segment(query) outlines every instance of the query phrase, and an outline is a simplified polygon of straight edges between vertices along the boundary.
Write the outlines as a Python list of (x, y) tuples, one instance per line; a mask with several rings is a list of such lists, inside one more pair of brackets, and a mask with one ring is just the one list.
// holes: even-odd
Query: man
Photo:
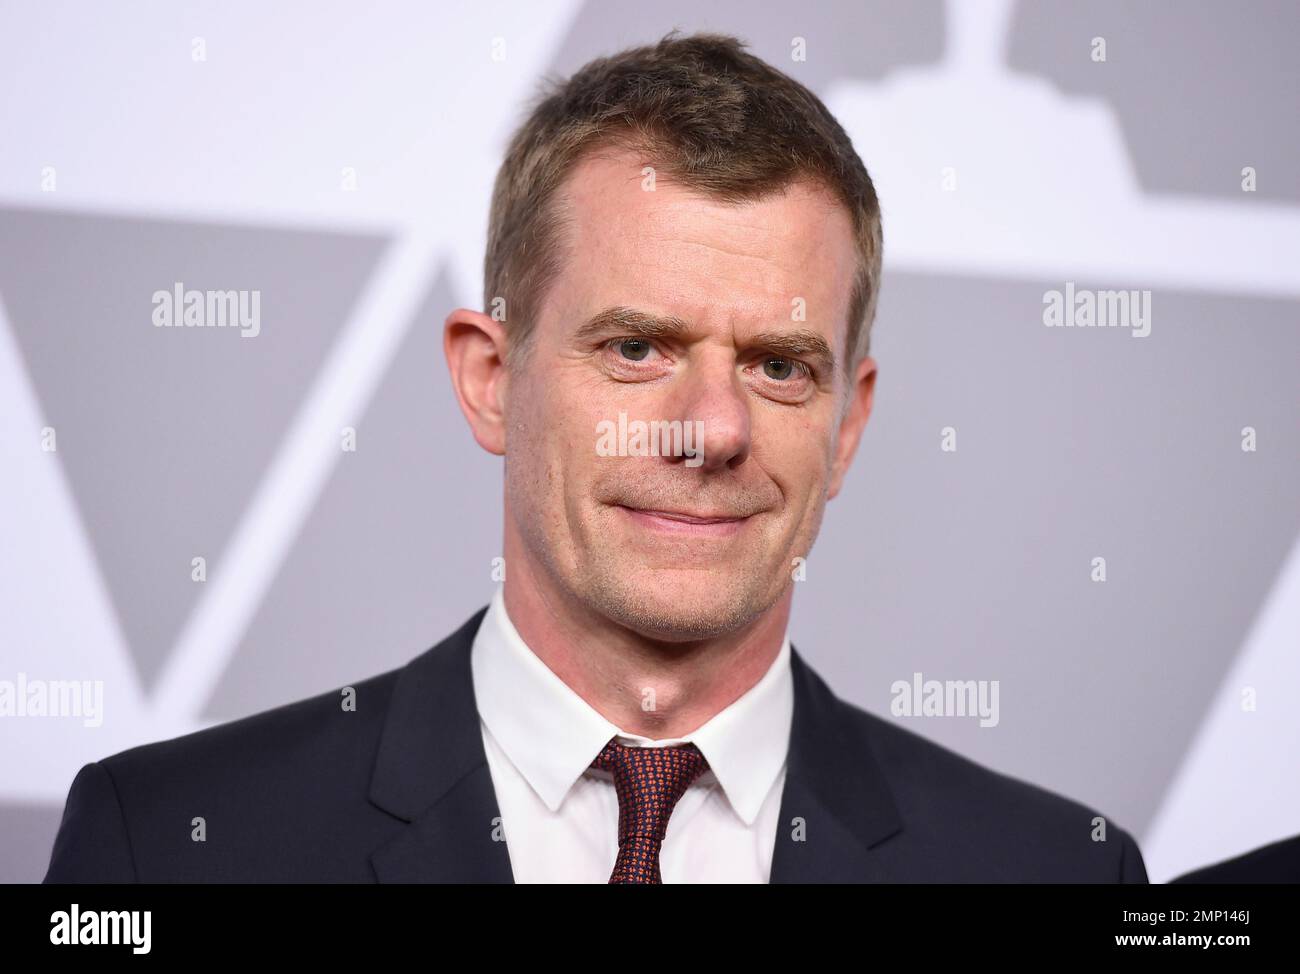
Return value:
[(669, 36), (658, 43), (593, 62), (539, 100), (511, 143), (492, 196), (483, 313), (459, 308), (446, 318), (445, 349), (458, 401), (480, 446), (505, 458), (505, 586), (456, 633), (403, 668), (356, 684), (354, 710), (330, 694), (85, 766), (73, 782), (47, 881), (543, 881), (584, 882), (1147, 881), (1134, 839), (1089, 808), (988, 770), (836, 698), (787, 638), (795, 569), (811, 551), (827, 501), (838, 493), (872, 408), (876, 364), (867, 352), (880, 284), (882, 233), (877, 194), (847, 135), (813, 94), (722, 35)]
[(1234, 857), (1207, 865), (1170, 879), (1170, 884), (1300, 884), (1300, 836), (1292, 836), (1260, 847)]

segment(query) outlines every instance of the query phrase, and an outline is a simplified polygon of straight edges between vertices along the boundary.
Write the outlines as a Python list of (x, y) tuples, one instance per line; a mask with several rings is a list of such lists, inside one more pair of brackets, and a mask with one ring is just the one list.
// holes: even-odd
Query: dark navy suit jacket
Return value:
[(1172, 879), (1170, 884), (1300, 884), (1300, 835), (1274, 842), (1236, 857), (1197, 869)]
[[(471, 678), (470, 649), (485, 607), (451, 636), (402, 667), (355, 684), (356, 710), (346, 712), (336, 691), (174, 739), (139, 746), (82, 767), (72, 783), (45, 882), (291, 882), (336, 883), (512, 882), (508, 845), (496, 827), (499, 811), (484, 751)], [(1143, 861), (1133, 837), (1108, 820), (1104, 841), (1093, 841), (1096, 810), (991, 770), (837, 698), (796, 651), (791, 652), (795, 708), (771, 876), (772, 883), (867, 882), (1147, 882)], [(192, 839), (196, 817), (204, 820), (205, 841)]]

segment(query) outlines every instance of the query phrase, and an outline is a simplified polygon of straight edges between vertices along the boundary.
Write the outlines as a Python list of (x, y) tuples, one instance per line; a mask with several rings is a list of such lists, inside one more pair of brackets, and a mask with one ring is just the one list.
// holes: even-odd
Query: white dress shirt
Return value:
[(624, 731), (604, 718), (543, 663), (522, 640), (505, 610), (502, 588), (498, 588), (475, 638), (471, 654), (471, 670), (485, 748), (515, 883), (608, 883), (617, 855), (618, 802), (611, 774), (589, 767), (611, 737), (631, 746), (662, 746), (694, 742), (710, 765), (679, 800), (670, 817), (660, 855), (663, 883), (768, 883), (785, 775), (793, 705), (793, 687), (788, 634), (769, 670), (750, 690), (684, 738), (653, 740)]

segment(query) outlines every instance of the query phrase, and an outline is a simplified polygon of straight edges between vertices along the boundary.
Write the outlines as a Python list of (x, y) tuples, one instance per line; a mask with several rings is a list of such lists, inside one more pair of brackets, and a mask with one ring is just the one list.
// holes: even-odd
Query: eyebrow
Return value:
[(628, 307), (616, 306), (603, 309), (594, 315), (578, 328), (573, 337), (579, 342), (585, 342), (615, 333), (647, 338), (679, 338), (689, 331), (688, 323), (674, 315), (660, 316)]
[[(691, 324), (676, 316), (655, 314), (623, 306), (614, 306), (599, 311), (580, 326), (574, 333), (574, 340), (581, 344), (611, 335), (621, 335), (650, 339), (679, 339), (689, 333)], [(811, 358), (817, 367), (829, 375), (834, 373), (837, 361), (834, 351), (818, 332), (807, 329), (759, 332), (746, 341), (746, 347), (763, 349), (783, 357)]]
[(747, 344), (753, 347), (766, 349), (780, 356), (804, 359), (809, 358), (813, 360), (816, 367), (827, 375), (833, 374), (836, 368), (836, 355), (822, 336), (816, 332), (806, 329), (797, 329), (792, 331), (766, 332), (754, 335)]

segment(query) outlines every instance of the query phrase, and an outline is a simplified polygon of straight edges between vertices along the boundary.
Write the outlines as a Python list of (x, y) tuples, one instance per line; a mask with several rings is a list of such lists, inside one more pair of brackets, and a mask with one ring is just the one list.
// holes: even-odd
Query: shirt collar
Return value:
[(475, 637), (470, 657), (478, 713), (501, 749), (551, 811), (557, 811), (568, 792), (611, 738), (618, 736), (623, 743), (650, 747), (693, 742), (704, 756), (733, 809), (747, 826), (752, 824), (786, 760), (793, 710), (793, 685), (788, 634), (770, 668), (754, 686), (696, 730), (682, 738), (654, 740), (626, 732), (603, 717), (544, 664), (521, 638), (505, 610), (502, 588), (498, 587)]

